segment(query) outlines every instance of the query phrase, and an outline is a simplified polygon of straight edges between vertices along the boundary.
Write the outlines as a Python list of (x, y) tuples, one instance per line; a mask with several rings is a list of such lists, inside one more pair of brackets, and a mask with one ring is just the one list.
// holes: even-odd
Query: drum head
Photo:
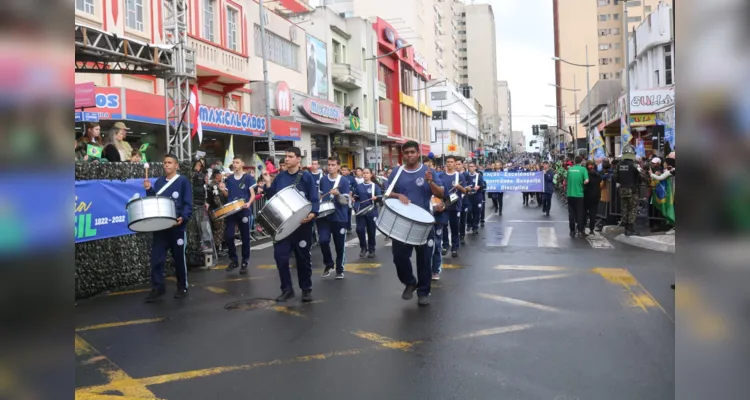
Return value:
[(274, 242), (277, 242), (284, 239), (289, 236), (300, 226), (302, 221), (308, 216), (312, 208), (312, 204), (308, 204), (301, 210), (297, 212), (290, 218), (285, 220), (278, 228), (273, 238)]
[(165, 217), (154, 217), (152, 218), (147, 218), (129, 223), (128, 228), (135, 232), (154, 232), (169, 229), (176, 223), (176, 219), (169, 218)]
[(434, 218), (429, 212), (410, 202), (408, 205), (402, 204), (397, 198), (389, 198), (385, 200), (386, 206), (396, 212), (403, 217), (421, 223), (434, 223)]

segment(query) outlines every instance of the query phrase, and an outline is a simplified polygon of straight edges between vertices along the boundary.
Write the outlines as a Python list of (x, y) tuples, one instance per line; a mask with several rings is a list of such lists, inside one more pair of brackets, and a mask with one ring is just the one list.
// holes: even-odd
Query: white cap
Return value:
[(658, 157), (654, 157), (656, 158), (653, 158), (651, 162), (654, 164), (661, 164), (662, 160)]

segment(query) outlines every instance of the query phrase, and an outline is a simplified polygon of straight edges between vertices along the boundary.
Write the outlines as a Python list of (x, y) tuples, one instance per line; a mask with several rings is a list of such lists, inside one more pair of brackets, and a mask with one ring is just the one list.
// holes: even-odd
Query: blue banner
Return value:
[[(97, 240), (136, 233), (128, 229), (126, 206), (128, 202), (134, 195), (145, 196), (145, 190), (143, 186), (143, 179), (131, 179), (124, 181), (96, 180), (75, 181), (75, 243)], [(153, 185), (157, 178), (150, 178)]]
[(487, 186), (487, 192), (544, 192), (544, 174), (541, 170), (537, 172), (484, 172), (483, 176)]

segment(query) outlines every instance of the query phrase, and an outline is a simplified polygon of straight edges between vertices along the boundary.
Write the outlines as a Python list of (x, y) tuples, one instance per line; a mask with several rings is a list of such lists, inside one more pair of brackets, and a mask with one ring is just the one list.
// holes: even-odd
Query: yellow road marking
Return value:
[(297, 317), (306, 318), (306, 317), (297, 311), (294, 310), (287, 306), (271, 306), (270, 309), (277, 312)]
[(478, 293), (479, 296), (484, 298), (516, 305), (528, 307), (546, 311), (555, 312), (560, 312), (560, 310), (556, 308), (540, 304), (529, 302), (522, 300), (501, 296), (494, 295), (485, 293)]
[[(190, 284), (189, 287), (200, 287), (204, 285), (209, 285), (222, 283), (233, 282), (245, 281), (266, 279), (273, 278), (270, 276), (254, 276), (252, 277), (246, 277), (232, 278), (194, 284)], [(149, 287), (145, 289), (138, 289), (122, 291), (107, 293), (107, 296), (114, 296), (131, 294), (147, 292), (151, 290)]]
[(375, 333), (358, 330), (359, 331), (352, 332), (354, 335), (364, 339), (372, 341), (379, 344), (379, 346), (386, 348), (399, 350), (404, 351), (408, 351), (415, 345), (421, 343), (421, 341), (409, 342), (402, 341), (398, 341), (379, 335)]
[(83, 327), (75, 330), (77, 332), (103, 329), (134, 325), (161, 322), (165, 321), (165, 318), (152, 318), (150, 319), (143, 319), (127, 321), (107, 323), (100, 324)]
[(511, 270), (534, 271), (565, 271), (571, 269), (566, 267), (548, 266), (533, 266), (511, 265), (499, 265), (493, 268), (499, 270)]
[(165, 278), (165, 280), (173, 282), (176, 282), (176, 278), (174, 276), (170, 276), (170, 277)]
[[(261, 265), (257, 265), (256, 268), (261, 269), (273, 269), (273, 270), (277, 269), (276, 265), (274, 264), (263, 264)], [(293, 265), (290, 264), (290, 268), (293, 268)]]
[(357, 274), (361, 274), (372, 275), (373, 273), (371, 270), (379, 268), (382, 265), (378, 263), (350, 263), (345, 265), (345, 272), (349, 272)]
[[(351, 349), (353, 350), (336, 351), (302, 356), (289, 359), (278, 359), (270, 361), (243, 365), (218, 367), (168, 374), (131, 380), (127, 382), (121, 381), (104, 385), (81, 388), (76, 390), (76, 399), (93, 400), (98, 393), (116, 390), (123, 392), (128, 389), (162, 384), (179, 381), (212, 376), (229, 372), (238, 371), (245, 371), (270, 366), (275, 366), (292, 364), (323, 360), (333, 357), (358, 355), (368, 349)], [(155, 399), (155, 397), (138, 397), (145, 399)]]
[(441, 268), (444, 269), (450, 270), (453, 269), (459, 269), (464, 268), (463, 266), (455, 264), (442, 264)]
[(564, 273), (562, 274), (557, 274), (538, 276), (518, 278), (514, 278), (497, 281), (492, 281), (487, 283), (512, 283), (530, 281), (541, 280), (558, 279), (568, 277), (574, 275), (570, 273)]
[(98, 369), (107, 379), (108, 383), (85, 391), (76, 390), (75, 398), (78, 400), (92, 400), (105, 399), (117, 393), (120, 399), (132, 399), (151, 400), (158, 399), (155, 394), (148, 390), (145, 385), (128, 375), (114, 363), (100, 353), (88, 343), (76, 334), (75, 339), (75, 346), (76, 356), (89, 355), (93, 356), (84, 363), (94, 365), (98, 365)]
[(228, 264), (223, 264), (225, 265), (218, 265), (210, 269), (215, 270), (226, 270), (224, 269), (228, 268)]
[(710, 306), (706, 300), (701, 296), (697, 288), (693, 287), (686, 281), (681, 281), (677, 283), (675, 291), (675, 300), (676, 308), (683, 310), (685, 325), (691, 328), (691, 333), (701, 340), (709, 340), (718, 341), (725, 340), (734, 329), (729, 329), (729, 323), (730, 319), (723, 313)]
[(531, 324), (519, 324), (510, 326), (493, 328), (486, 329), (453, 337), (452, 339), (463, 339), (470, 338), (481, 337), (500, 334), (514, 332), (524, 330), (534, 326)]
[(211, 286), (206, 286), (205, 289), (217, 294), (228, 294), (229, 292), (225, 289), (217, 287)]
[(637, 280), (629, 271), (621, 268), (595, 268), (591, 270), (600, 276), (610, 283), (621, 286), (625, 290), (628, 295), (626, 305), (634, 308), (638, 308), (645, 312), (650, 308), (658, 308), (674, 323), (673, 318), (658, 302)]

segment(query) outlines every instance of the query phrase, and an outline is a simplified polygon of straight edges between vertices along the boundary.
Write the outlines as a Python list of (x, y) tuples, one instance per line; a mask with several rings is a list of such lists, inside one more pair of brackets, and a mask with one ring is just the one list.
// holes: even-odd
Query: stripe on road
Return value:
[(559, 247), (555, 231), (553, 227), (537, 227), (537, 233), (538, 247), (542, 247), (555, 248)]
[(528, 307), (537, 309), (545, 311), (556, 312), (560, 312), (560, 310), (556, 308), (540, 304), (529, 302), (522, 300), (506, 297), (500, 296), (484, 293), (479, 293), (478, 296), (488, 299), (503, 302), (510, 304)]

